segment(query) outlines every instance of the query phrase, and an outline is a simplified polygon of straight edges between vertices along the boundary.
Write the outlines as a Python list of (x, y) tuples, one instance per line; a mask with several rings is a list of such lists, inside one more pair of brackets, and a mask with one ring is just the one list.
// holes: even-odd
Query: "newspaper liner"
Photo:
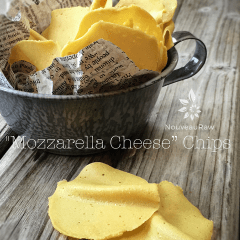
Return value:
[(34, 3), (29, 0), (21, 2), (15, 0), (11, 5), (8, 15), (0, 15), (0, 85), (22, 91), (45, 94), (64, 95), (75, 95), (99, 93), (123, 89), (141, 84), (158, 75), (158, 72), (146, 70), (140, 70), (134, 63), (123, 51), (111, 42), (101, 39), (92, 43), (77, 53), (69, 56), (55, 58), (50, 66), (40, 71), (36, 71), (36, 67), (29, 63), (24, 61), (15, 62), (10, 68), (8, 61), (11, 49), (17, 42), (29, 38), (29, 28), (33, 28), (40, 33), (50, 24), (51, 16), (51, 11), (58, 8), (80, 6), (88, 6), (92, 3), (88, 0), (80, 0), (56, 1), (52, 0), (34, 1)]

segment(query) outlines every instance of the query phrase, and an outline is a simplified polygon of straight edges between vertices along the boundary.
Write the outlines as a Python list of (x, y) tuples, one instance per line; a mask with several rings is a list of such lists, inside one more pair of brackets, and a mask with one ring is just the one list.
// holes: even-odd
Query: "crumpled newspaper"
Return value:
[(7, 3), (10, 7), (6, 15), (0, 15), (0, 85), (16, 89), (21, 91), (45, 94), (64, 95), (74, 95), (99, 93), (121, 89), (126, 89), (126, 88), (138, 85), (160, 74), (157, 72), (146, 70), (140, 70), (134, 63), (120, 48), (108, 41), (101, 39), (92, 43), (77, 53), (69, 56), (55, 58), (50, 66), (40, 71), (36, 71), (36, 67), (29, 63), (24, 61), (15, 62), (10, 68), (8, 61), (11, 49), (17, 42), (29, 38), (29, 29), (31, 28), (40, 33), (47, 28), (50, 23), (52, 10), (60, 8), (80, 6), (90, 6), (91, 0), (68, 0), (64, 1), (46, 0), (21, 0), (14, 0), (11, 4)]

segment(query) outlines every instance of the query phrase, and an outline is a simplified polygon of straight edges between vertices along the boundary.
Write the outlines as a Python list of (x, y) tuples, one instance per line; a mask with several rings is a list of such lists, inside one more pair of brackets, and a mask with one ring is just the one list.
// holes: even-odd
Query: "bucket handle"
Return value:
[(189, 78), (193, 76), (202, 68), (205, 63), (207, 55), (207, 50), (205, 44), (199, 39), (189, 32), (185, 31), (177, 31), (179, 32), (174, 32), (172, 35), (172, 39), (175, 47), (179, 42), (185, 41), (183, 40), (188, 40), (192, 39), (196, 41), (196, 46), (194, 54), (190, 61), (183, 67), (180, 68), (170, 73), (165, 79), (163, 86), (166, 86), (173, 83)]

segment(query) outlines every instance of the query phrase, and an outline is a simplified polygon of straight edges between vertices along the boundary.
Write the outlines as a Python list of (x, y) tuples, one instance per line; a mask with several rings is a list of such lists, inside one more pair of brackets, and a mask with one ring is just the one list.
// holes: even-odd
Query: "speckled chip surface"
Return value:
[(79, 175), (75, 180), (68, 182), (65, 180), (59, 182), (55, 193), (49, 199), (49, 215), (55, 229), (68, 236), (77, 238), (96, 239), (106, 239), (122, 235), (125, 231), (131, 231), (137, 228), (149, 219), (159, 207), (159, 197), (157, 184), (149, 184), (144, 180), (131, 174), (114, 169), (106, 164), (98, 163), (92, 163), (83, 169)]
[(211, 240), (212, 233), (213, 229), (213, 222), (203, 217), (200, 211), (196, 207), (191, 204), (183, 194), (183, 192), (181, 188), (172, 184), (172, 183), (167, 181), (163, 181), (158, 185), (159, 189), (160, 201), (160, 206), (158, 211), (154, 213), (152, 217), (145, 223), (138, 228), (130, 232), (125, 232), (122, 236), (115, 238), (109, 240), (137, 240), (139, 239), (148, 240)]

